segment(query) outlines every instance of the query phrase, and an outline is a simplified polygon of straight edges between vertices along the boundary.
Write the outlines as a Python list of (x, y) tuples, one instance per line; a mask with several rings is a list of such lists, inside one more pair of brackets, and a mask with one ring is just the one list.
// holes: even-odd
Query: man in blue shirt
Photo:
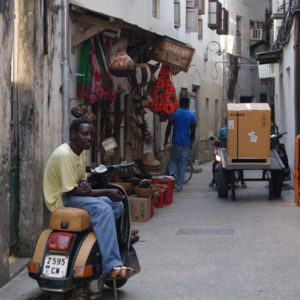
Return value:
[(177, 178), (176, 187), (176, 191), (181, 191), (182, 189), (184, 175), (190, 150), (192, 146), (195, 136), (196, 119), (194, 114), (188, 110), (189, 106), (189, 98), (185, 97), (180, 97), (180, 108), (174, 113), (170, 117), (166, 129), (164, 146), (166, 147), (173, 126), (172, 143), (172, 148), (169, 167), (169, 175), (173, 175)]

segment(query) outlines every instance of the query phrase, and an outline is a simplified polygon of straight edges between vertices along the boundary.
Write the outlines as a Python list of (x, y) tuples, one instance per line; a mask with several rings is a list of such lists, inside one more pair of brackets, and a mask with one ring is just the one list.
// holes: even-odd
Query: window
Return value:
[(208, 21), (208, 27), (211, 29), (216, 29), (220, 28), (221, 24), (221, 15), (222, 5), (216, 0), (209, 0), (209, 4)]
[(158, 18), (159, 16), (159, 1), (161, 0), (152, 0), (152, 13), (153, 17)]
[(240, 16), (236, 16), (236, 51), (238, 54), (242, 54), (242, 18)]
[(228, 33), (228, 11), (224, 8), (222, 8), (221, 13), (221, 24), (219, 29), (217, 29), (217, 33), (221, 35), (227, 35)]
[(198, 32), (198, 10), (194, 8), (187, 8), (186, 11), (186, 32)]
[(174, 26), (175, 28), (179, 28), (180, 26), (180, 1), (178, 0), (174, 0)]
[(194, 8), (198, 9), (198, 13), (199, 15), (201, 14), (205, 14), (205, 0), (186, 0), (186, 7), (189, 8)]

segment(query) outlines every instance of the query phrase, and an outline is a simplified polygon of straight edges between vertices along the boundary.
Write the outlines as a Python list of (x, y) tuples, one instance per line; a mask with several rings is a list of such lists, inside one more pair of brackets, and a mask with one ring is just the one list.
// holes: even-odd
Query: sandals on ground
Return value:
[(131, 230), (130, 238), (130, 242), (133, 243), (137, 242), (139, 239), (138, 230)]
[(127, 279), (136, 274), (138, 272), (134, 269), (129, 267), (124, 266), (121, 266), (113, 268), (110, 272), (108, 272), (105, 276), (105, 277), (107, 280), (120, 279)]

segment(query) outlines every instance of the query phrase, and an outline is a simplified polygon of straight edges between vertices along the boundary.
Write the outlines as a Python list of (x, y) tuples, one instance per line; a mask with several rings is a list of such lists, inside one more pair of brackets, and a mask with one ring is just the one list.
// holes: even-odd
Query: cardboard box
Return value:
[(144, 222), (148, 220), (152, 217), (151, 210), (153, 211), (153, 208), (152, 197), (144, 198), (138, 197), (134, 195), (129, 197), (128, 196), (130, 208), (131, 218), (132, 221), (139, 221)]
[(240, 161), (245, 163), (247, 160), (255, 162), (270, 163), (270, 134), (271, 112), (269, 105), (266, 103), (229, 103), (227, 106), (227, 127), (228, 125), (227, 149), (228, 163), (236, 162)]

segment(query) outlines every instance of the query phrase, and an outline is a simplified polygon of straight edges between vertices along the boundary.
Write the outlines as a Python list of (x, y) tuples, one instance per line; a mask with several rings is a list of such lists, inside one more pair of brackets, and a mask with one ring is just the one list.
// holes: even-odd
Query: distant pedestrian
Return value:
[(172, 141), (172, 147), (170, 160), (169, 167), (169, 175), (173, 176), (177, 179), (176, 184), (176, 191), (180, 192), (182, 189), (184, 175), (187, 163), (189, 156), (190, 149), (192, 148), (192, 144), (195, 138), (196, 119), (194, 114), (188, 110), (190, 101), (188, 97), (180, 97), (180, 105), (178, 110), (170, 116), (167, 126), (165, 135), (164, 148), (168, 144), (168, 140), (173, 126)]

